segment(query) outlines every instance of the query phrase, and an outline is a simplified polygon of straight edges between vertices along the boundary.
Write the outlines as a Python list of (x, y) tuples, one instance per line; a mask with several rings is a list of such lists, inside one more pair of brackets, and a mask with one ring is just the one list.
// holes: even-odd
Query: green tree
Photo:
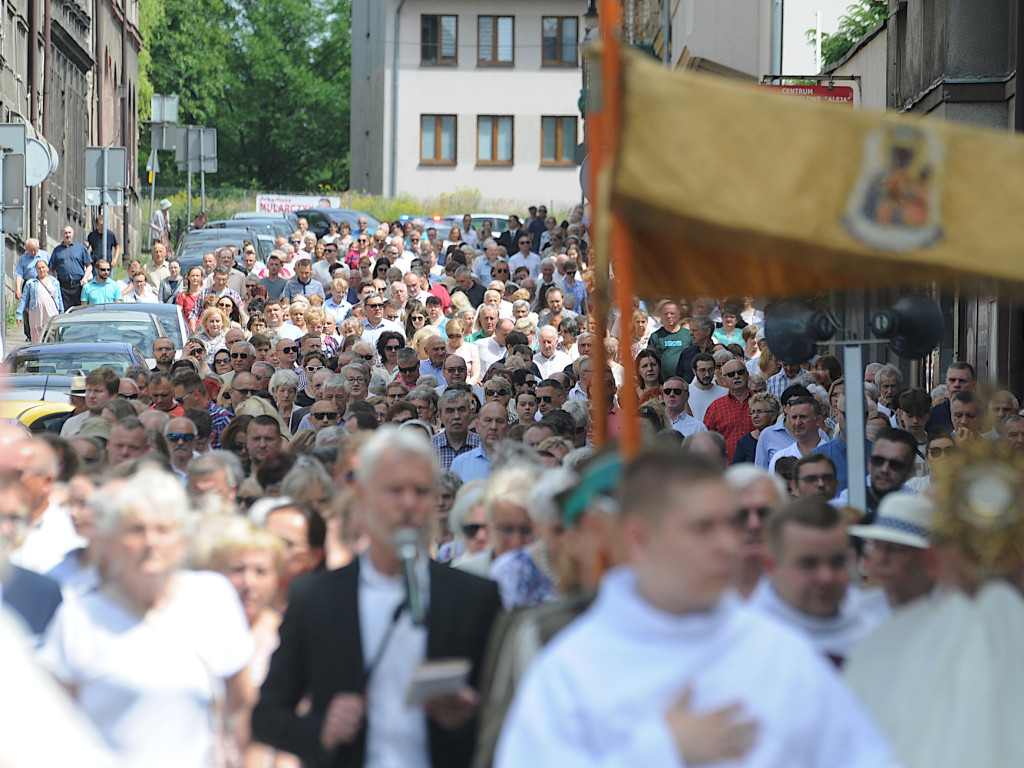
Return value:
[(152, 82), (158, 92), (180, 94), (180, 121), (218, 129), (218, 184), (288, 190), (314, 189), (321, 185), (346, 188), (348, 179), (350, 52), (350, 0), (159, 0), (164, 3), (165, 23), (154, 28), (152, 42)]
[[(847, 53), (865, 34), (886, 17), (887, 11), (887, 0), (859, 0), (861, 1), (847, 7), (847, 13), (840, 17), (837, 31), (832, 34), (822, 32), (821, 47), (822, 67), (828, 66), (841, 60)], [(806, 34), (811, 46), (816, 45), (816, 30), (810, 29)]]

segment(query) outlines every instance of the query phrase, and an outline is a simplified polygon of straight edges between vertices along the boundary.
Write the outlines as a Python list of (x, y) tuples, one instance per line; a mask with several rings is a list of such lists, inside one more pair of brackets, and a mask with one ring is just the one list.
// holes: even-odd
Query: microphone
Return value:
[(405, 527), (395, 531), (392, 541), (396, 553), (402, 564), (402, 569), (407, 595), (407, 604), (410, 611), (410, 615), (414, 625), (423, 626), (426, 620), (425, 609), (415, 566), (419, 549), (419, 534), (415, 529)]

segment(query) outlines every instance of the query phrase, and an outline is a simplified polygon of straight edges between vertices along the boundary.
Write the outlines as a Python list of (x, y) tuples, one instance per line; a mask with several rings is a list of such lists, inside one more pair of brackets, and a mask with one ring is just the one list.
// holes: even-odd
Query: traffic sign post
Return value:
[(179, 171), (187, 171), (188, 205), (187, 217), (191, 221), (191, 173), (200, 172), (201, 196), (202, 210), (206, 209), (205, 186), (205, 174), (217, 172), (217, 131), (213, 128), (189, 125), (178, 125), (176, 141), (176, 157)]
[[(179, 98), (177, 94), (164, 95), (160, 94), (153, 94), (151, 98), (151, 152), (146, 168), (150, 172), (151, 197), (150, 220), (152, 219), (155, 208), (155, 183), (156, 177), (159, 172), (158, 150), (173, 151), (176, 147)], [(150, 251), (153, 241), (153, 231), (151, 226), (148, 226)]]
[(120, 207), (124, 205), (124, 191), (127, 186), (127, 149), (123, 147), (86, 147), (86, 178), (85, 199), (88, 205), (100, 205), (105, 234), (101, 240), (101, 250), (105, 251), (106, 239), (110, 231), (109, 220), (109, 206)]

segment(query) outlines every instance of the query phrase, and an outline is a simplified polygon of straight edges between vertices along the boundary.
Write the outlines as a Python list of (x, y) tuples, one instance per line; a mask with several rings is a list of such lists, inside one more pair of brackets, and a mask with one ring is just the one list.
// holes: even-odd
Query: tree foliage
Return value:
[(180, 95), (179, 121), (218, 129), (218, 184), (267, 189), (297, 190), (312, 189), (321, 184), (345, 188), (348, 178), (350, 51), (349, 0), (146, 0), (163, 3), (163, 23), (155, 26), (150, 43), (152, 53), (151, 78), (155, 91)]
[[(886, 17), (887, 11), (887, 0), (859, 0), (861, 1), (847, 7), (847, 13), (840, 16), (837, 31), (831, 34), (822, 32), (821, 48), (822, 66), (828, 66), (841, 60), (849, 51), (865, 34)], [(810, 45), (816, 45), (816, 30), (812, 29), (806, 32)]]

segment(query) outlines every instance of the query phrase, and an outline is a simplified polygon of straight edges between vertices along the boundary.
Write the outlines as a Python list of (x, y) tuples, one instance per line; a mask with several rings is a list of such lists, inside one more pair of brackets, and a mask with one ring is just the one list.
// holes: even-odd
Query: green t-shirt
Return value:
[(662, 362), (661, 368), (664, 376), (670, 376), (674, 374), (678, 361), (683, 349), (692, 345), (692, 339), (690, 333), (687, 329), (681, 327), (673, 334), (662, 328), (652, 333), (649, 339), (648, 347), (658, 352)]

